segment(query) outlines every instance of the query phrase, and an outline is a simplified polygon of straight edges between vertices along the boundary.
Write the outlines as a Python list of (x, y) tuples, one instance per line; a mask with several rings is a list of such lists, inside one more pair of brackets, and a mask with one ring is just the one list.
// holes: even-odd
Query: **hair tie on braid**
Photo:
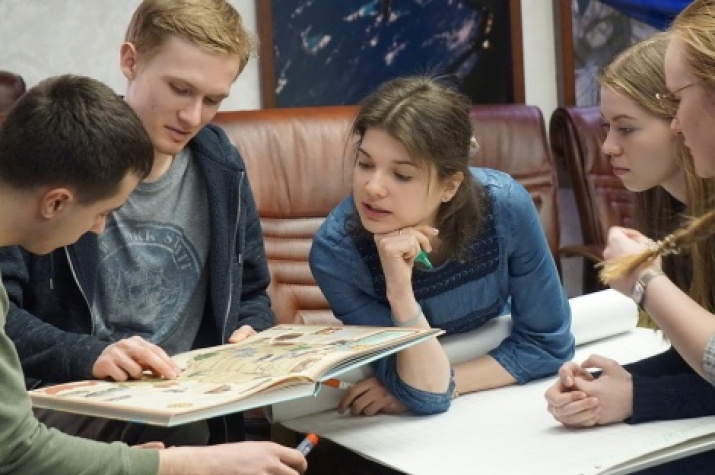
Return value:
[(663, 256), (675, 254), (679, 254), (680, 250), (678, 247), (674, 234), (670, 234), (661, 240), (655, 243), (655, 250), (658, 255)]
[(469, 144), (469, 151), (470, 157), (474, 157), (479, 151), (480, 150), (480, 146), (477, 140), (473, 135), (470, 139)]

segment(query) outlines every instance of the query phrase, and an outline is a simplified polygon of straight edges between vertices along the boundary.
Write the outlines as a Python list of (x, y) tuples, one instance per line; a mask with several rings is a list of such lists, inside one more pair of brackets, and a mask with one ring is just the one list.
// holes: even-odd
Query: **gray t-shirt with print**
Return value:
[(100, 338), (115, 341), (136, 335), (161, 346), (170, 354), (188, 350), (196, 337), (205, 305), (207, 290), (206, 266), (209, 240), (207, 195), (203, 178), (187, 147), (176, 156), (170, 168), (158, 181), (139, 184), (122, 208), (108, 218), (105, 232), (99, 236), (99, 262), (95, 298), (91, 305), (94, 324), (93, 333)]

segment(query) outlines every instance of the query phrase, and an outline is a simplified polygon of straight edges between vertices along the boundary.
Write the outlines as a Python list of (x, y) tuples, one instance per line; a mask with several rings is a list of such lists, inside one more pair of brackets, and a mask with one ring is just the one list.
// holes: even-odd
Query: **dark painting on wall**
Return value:
[(557, 41), (561, 46), (561, 71), (559, 71), (561, 94), (560, 105), (593, 106), (599, 103), (598, 75), (605, 66), (609, 64), (616, 55), (635, 43), (652, 35), (658, 30), (625, 14), (598, 0), (559, 0), (559, 12), (561, 27)]
[(260, 34), (262, 45), (262, 80), (264, 107), (280, 107), (355, 104), (382, 82), (398, 76), (416, 74), (447, 76), (455, 81), (474, 103), (504, 103), (523, 102), (523, 76), (519, 0), (503, 0), (257, 0)]
[(596, 0), (580, 0), (572, 10), (574, 47), (574, 64), (576, 106), (590, 106), (597, 105), (599, 101), (599, 91), (597, 79), (599, 73), (616, 55), (635, 43), (654, 34), (658, 30), (646, 24), (625, 15), (607, 5)]

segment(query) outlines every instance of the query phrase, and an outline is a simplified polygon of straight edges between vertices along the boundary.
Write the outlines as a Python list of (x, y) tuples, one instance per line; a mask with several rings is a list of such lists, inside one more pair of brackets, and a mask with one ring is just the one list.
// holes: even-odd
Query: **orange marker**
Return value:
[(319, 438), (313, 433), (308, 433), (306, 436), (296, 448), (299, 451), (306, 457), (313, 447), (318, 444)]
[(352, 383), (346, 382), (335, 378), (331, 378), (326, 380), (322, 382), (322, 384), (338, 389), (343, 389), (343, 390), (351, 388), (353, 385)]

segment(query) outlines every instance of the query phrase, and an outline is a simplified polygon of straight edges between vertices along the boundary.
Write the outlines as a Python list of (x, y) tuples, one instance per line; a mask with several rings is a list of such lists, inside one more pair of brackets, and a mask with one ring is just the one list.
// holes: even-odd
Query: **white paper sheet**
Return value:
[[(570, 299), (572, 315), (572, 332), (578, 345), (626, 332), (634, 328), (638, 317), (637, 307), (632, 300), (613, 290), (610, 289)], [(496, 346), (508, 336), (511, 330), (511, 316), (505, 315), (488, 322), (473, 332), (446, 336), (440, 339), (451, 363), (458, 364), (485, 354)], [(310, 414), (333, 409), (338, 405), (342, 392), (326, 386), (314, 397), (274, 405), (266, 410), (268, 419), (273, 422), (280, 422)], [(369, 366), (364, 366), (344, 374), (341, 379), (351, 382), (356, 382), (366, 378), (372, 374)]]
[[(285, 426), (300, 432), (314, 432), (382, 463), (410, 474), (431, 475), (438, 473), (513, 474), (585, 475), (630, 473), (635, 468), (670, 459), (691, 451), (699, 451), (715, 446), (715, 417), (628, 425), (624, 423), (590, 429), (566, 429), (547, 412), (543, 395), (554, 379), (548, 378), (521, 386), (514, 386), (465, 395), (455, 400), (448, 413), (425, 417), (406, 415), (394, 416), (354, 417), (329, 411), (285, 422)], [(625, 363), (637, 360), (664, 350), (668, 347), (660, 333), (644, 329), (635, 329), (626, 333), (586, 344), (577, 349), (576, 360), (581, 361), (594, 352)], [(614, 468), (639, 456), (640, 460), (621, 468)]]

